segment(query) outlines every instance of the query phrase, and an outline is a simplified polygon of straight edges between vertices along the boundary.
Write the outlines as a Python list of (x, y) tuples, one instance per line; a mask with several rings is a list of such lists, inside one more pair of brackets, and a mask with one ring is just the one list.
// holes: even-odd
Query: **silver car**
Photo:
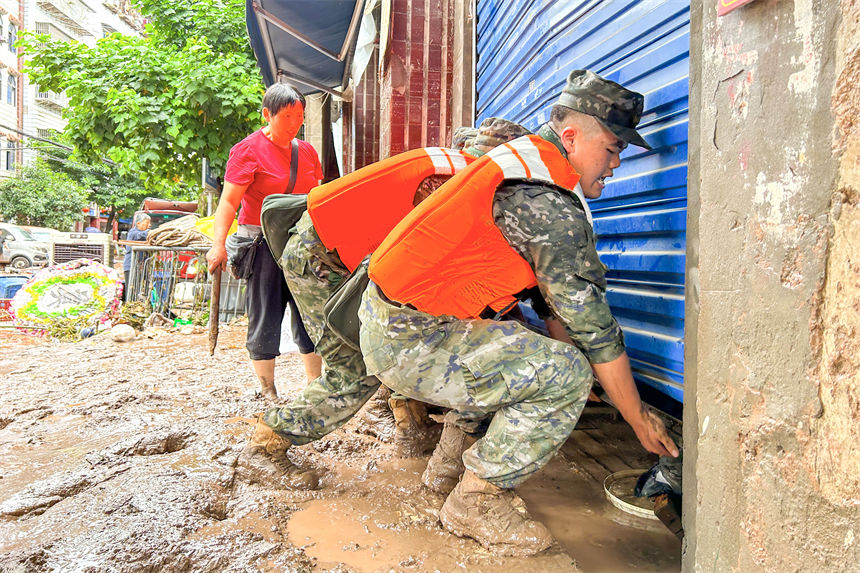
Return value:
[(0, 242), (2, 242), (2, 253), (0, 253), (0, 265), (6, 265), (12, 269), (19, 270), (35, 266), (42, 266), (47, 263), (49, 245), (36, 240), (31, 233), (17, 225), (6, 223), (0, 223)]

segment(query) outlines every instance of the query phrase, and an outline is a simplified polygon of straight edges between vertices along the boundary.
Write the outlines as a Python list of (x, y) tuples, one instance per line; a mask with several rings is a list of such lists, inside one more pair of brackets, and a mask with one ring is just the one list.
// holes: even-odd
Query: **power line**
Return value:
[(67, 150), (70, 151), (75, 151), (72, 147), (67, 146), (55, 141), (45, 138), (27, 133), (19, 129), (0, 124), (0, 128), (12, 131), (26, 137), (40, 141), (42, 141)]
[[(0, 124), (0, 128), (5, 129), (35, 140), (45, 142), (63, 149), (74, 152), (74, 148), (65, 145), (55, 141), (45, 138), (27, 133), (19, 129)], [(111, 160), (102, 157), (98, 158), (104, 163), (108, 164), (115, 167), (117, 164)]]

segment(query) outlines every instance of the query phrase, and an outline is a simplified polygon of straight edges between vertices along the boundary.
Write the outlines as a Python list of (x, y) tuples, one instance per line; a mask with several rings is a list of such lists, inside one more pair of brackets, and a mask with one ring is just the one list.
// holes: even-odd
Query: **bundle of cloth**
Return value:
[(212, 247), (212, 240), (206, 235), (195, 227), (198, 220), (197, 215), (191, 214), (174, 220), (161, 226), (157, 229), (150, 231), (147, 237), (147, 243), (154, 246), (173, 247), (208, 248)]

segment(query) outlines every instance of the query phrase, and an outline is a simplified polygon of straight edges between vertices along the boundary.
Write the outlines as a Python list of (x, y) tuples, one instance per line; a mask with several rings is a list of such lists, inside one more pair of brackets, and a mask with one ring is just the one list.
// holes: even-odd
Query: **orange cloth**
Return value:
[(475, 158), (456, 150), (433, 147), (408, 151), (364, 167), (333, 181), (316, 187), (310, 191), (308, 198), (308, 211), (315, 229), (326, 248), (336, 251), (346, 267), (352, 272), (364, 257), (371, 253), (398, 222), (413, 209), (413, 198), (420, 183), (431, 175), (452, 175), (464, 169)]
[(495, 225), (492, 206), (496, 190), (504, 180), (534, 180), (551, 183), (573, 191), (580, 178), (554, 145), (533, 134), (497, 147), (451, 179), (405, 217), (388, 235), (372, 256), (368, 275), (389, 298), (433, 315), (452, 315), (462, 319), (478, 317), (488, 307), (497, 311), (507, 308), (515, 301), (514, 295), (537, 284), (533, 269), (508, 243)]

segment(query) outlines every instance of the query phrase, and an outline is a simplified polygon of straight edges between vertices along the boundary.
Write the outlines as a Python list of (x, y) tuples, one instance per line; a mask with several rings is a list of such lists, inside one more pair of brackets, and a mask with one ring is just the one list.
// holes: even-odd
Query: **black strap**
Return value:
[(295, 186), (297, 177), (298, 159), (299, 144), (297, 139), (295, 137), (292, 141), (291, 149), (290, 168), (290, 177), (288, 185), (284, 194), (291, 194)]

